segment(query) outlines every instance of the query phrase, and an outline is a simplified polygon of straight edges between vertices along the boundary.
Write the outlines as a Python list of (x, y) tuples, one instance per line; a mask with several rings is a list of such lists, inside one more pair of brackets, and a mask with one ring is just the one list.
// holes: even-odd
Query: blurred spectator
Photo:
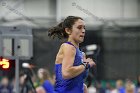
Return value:
[(36, 92), (39, 93), (47, 93), (43, 87), (41, 86), (40, 86), (36, 88)]
[(125, 86), (126, 90), (126, 93), (135, 93), (135, 86), (130, 80), (128, 81), (127, 81)]
[(92, 84), (89, 88), (88, 86), (88, 93), (96, 93), (96, 89)]
[(1, 80), (1, 81), (0, 85), (1, 83), (0, 88), (0, 93), (12, 93), (12, 87), (10, 86), (8, 77), (3, 77)]
[(86, 78), (87, 83), (88, 93), (96, 93), (96, 88), (92, 85), (93, 75), (90, 73), (89, 72), (87, 79)]
[(137, 93), (140, 93), (140, 74), (137, 78), (137, 84), (136, 86), (137, 90), (136, 88)]
[(112, 82), (107, 82), (106, 85), (106, 93), (118, 93), (117, 89), (115, 87)]
[(36, 89), (39, 85), (40, 87), (40, 84), (38, 80), (36, 75), (34, 74), (31, 79), (32, 79), (33, 85)]
[(15, 81), (15, 77), (14, 77), (11, 83), (12, 89), (12, 93), (16, 93), (16, 87), (15, 89), (16, 84)]
[(99, 81), (97, 81), (96, 84), (96, 93), (105, 93), (105, 90), (102, 86), (101, 82)]
[[(27, 79), (27, 75), (23, 73), (21, 73), (19, 79), (19, 83), (20, 87), (19, 85), (20, 90), (19, 88), (20, 93), (33, 93), (31, 86), (29, 83), (29, 81)], [(11, 93), (16, 93), (15, 82), (15, 78), (12, 83), (13, 83), (13, 92)]]
[[(54, 82), (51, 78), (49, 71), (43, 68), (40, 68), (38, 71), (38, 76), (40, 80), (41, 85), (40, 88), (35, 89), (38, 91), (42, 91), (41, 90), (41, 88), (43, 92), (44, 90), (48, 93), (54, 93), (54, 88), (53, 84)], [(40, 92), (38, 92), (38, 93), (39, 93)]]
[(56, 79), (55, 81), (56, 76), (53, 72), (51, 83), (52, 82), (53, 85), (55, 85)]
[(28, 78), (26, 74), (21, 74), (20, 77), (20, 93), (32, 93), (32, 89), (30, 85), (28, 83), (27, 78)]
[(123, 85), (123, 81), (121, 80), (117, 80), (116, 83), (116, 87), (118, 91), (118, 93), (125, 93), (125, 89)]

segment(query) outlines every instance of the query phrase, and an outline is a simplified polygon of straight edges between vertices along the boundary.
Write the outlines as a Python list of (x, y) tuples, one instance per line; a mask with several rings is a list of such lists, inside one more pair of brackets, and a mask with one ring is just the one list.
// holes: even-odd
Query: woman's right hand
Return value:
[(89, 62), (87, 63), (91, 66), (90, 67), (96, 66), (95, 62), (92, 60), (94, 59), (88, 58), (83, 60), (85, 61), (83, 62)]

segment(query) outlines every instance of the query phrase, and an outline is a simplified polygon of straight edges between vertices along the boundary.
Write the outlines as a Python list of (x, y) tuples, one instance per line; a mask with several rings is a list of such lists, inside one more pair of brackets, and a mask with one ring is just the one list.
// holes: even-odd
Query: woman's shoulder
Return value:
[(60, 49), (67, 50), (74, 50), (75, 52), (76, 48), (72, 45), (67, 43), (63, 43), (60, 47)]

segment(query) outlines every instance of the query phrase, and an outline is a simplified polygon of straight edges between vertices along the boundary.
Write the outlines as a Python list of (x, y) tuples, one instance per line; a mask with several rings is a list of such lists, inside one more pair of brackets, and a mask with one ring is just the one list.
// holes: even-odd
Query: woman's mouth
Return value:
[(81, 38), (84, 38), (84, 35), (80, 35)]

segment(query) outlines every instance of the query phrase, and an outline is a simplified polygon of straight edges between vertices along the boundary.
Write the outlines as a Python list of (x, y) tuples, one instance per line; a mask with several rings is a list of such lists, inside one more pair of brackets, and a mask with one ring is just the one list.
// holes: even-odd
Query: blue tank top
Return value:
[[(84, 80), (88, 72), (87, 70), (86, 70), (77, 76), (73, 78), (69, 79), (64, 79), (62, 76), (62, 70), (61, 72), (62, 68), (62, 64), (55, 64), (56, 81), (55, 86), (55, 91), (58, 93), (84, 93), (84, 88), (83, 86)], [(76, 53), (73, 66), (77, 66), (82, 64), (80, 63), (84, 61), (81, 60), (83, 60), (83, 56), (82, 51), (80, 51), (78, 47), (77, 49), (72, 43), (68, 42), (65, 43), (72, 45), (76, 48)]]

